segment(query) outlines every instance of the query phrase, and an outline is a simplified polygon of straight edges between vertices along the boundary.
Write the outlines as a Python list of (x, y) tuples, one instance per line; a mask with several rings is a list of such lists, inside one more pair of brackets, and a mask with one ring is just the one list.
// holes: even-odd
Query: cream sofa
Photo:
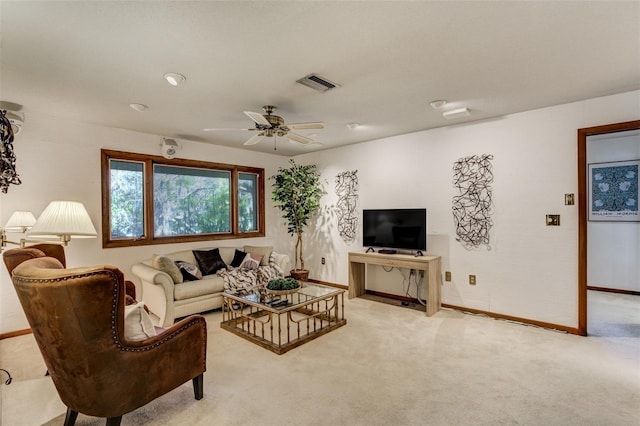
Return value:
[[(222, 307), (222, 293), (224, 289), (224, 282), (223, 278), (215, 274), (203, 276), (201, 280), (176, 284), (169, 274), (153, 267), (155, 259), (151, 258), (135, 264), (131, 268), (132, 273), (140, 280), (142, 293), (138, 295), (138, 299), (143, 301), (152, 313), (152, 317), (159, 327), (167, 327), (172, 325), (177, 317), (178, 318)], [(198, 265), (192, 250), (186, 250), (177, 252), (161, 254), (175, 261), (183, 261)], [(251, 251), (247, 245), (243, 247), (219, 247), (221, 258), (227, 265), (231, 264), (236, 250)], [(272, 252), (272, 259), (281, 271), (288, 271), (289, 256)], [(209, 248), (198, 248), (195, 250), (210, 250), (216, 247)]]

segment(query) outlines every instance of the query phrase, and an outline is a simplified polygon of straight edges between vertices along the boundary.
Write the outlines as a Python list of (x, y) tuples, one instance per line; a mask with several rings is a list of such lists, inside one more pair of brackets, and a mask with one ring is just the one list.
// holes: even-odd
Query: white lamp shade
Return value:
[(43, 238), (54, 236), (62, 236), (76, 238), (95, 238), (97, 233), (85, 208), (82, 203), (71, 201), (52, 201), (42, 213), (33, 226), (27, 233), (28, 237)]
[(36, 218), (31, 211), (15, 211), (9, 219), (5, 226), (5, 230), (9, 232), (17, 232), (21, 233), (25, 231), (25, 229), (31, 228), (36, 222)]

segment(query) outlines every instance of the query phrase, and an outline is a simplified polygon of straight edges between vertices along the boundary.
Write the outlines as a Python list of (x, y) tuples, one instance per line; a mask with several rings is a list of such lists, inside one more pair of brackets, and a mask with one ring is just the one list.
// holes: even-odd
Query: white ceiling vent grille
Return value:
[(310, 74), (296, 81), (299, 83), (320, 92), (324, 92), (341, 86), (332, 82), (327, 79), (316, 74)]

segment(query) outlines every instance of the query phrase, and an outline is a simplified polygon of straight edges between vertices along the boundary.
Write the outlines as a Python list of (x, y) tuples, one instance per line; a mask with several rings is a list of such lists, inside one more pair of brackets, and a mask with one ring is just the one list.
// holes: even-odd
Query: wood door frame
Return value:
[(578, 239), (578, 333), (581, 335), (587, 335), (587, 264), (588, 260), (587, 251), (587, 219), (588, 215), (587, 204), (587, 140), (588, 136), (627, 131), (640, 129), (640, 120), (598, 126), (586, 128), (578, 129)]

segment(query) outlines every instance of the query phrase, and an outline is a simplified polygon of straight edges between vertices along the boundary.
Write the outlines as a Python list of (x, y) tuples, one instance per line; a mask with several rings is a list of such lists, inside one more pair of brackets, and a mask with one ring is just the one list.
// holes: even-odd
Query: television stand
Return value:
[(426, 315), (431, 316), (435, 314), (440, 310), (441, 304), (441, 257), (425, 255), (417, 257), (413, 255), (401, 254), (394, 254), (355, 252), (349, 252), (349, 284), (348, 297), (353, 298), (361, 296), (365, 294), (366, 284), (366, 265), (370, 264), (382, 266), (421, 270), (425, 271), (425, 276), (427, 287)]

